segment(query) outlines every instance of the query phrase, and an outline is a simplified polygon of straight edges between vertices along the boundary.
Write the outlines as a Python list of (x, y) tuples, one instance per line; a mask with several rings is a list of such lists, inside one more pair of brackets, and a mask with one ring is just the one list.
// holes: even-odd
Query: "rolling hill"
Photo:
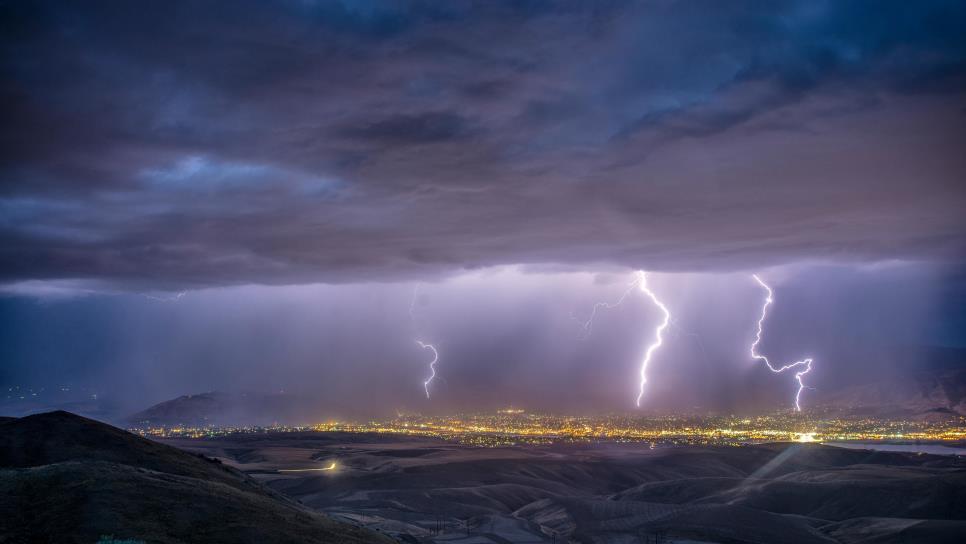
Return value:
[(216, 460), (150, 441), (101, 423), (62, 411), (0, 421), (0, 543), (26, 542), (91, 543), (108, 534), (118, 539), (173, 544), (186, 542), (335, 543), (392, 542), (384, 536), (343, 522), (338, 522), (310, 510)]

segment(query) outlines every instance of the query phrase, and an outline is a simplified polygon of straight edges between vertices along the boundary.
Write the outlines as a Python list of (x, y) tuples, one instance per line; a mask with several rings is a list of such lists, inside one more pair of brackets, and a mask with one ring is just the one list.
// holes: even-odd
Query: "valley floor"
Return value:
[(240, 435), (209, 439), (167, 439), (165, 443), (221, 460), (314, 509), (390, 535), (402, 542), (465, 544), (567, 542), (618, 543), (666, 542), (795, 543), (964, 542), (966, 533), (966, 461), (960, 457), (836, 448), (814, 444), (779, 443), (738, 447), (672, 447), (651, 449), (645, 444), (593, 444), (481, 448), (434, 440), (382, 435), (314, 432)]

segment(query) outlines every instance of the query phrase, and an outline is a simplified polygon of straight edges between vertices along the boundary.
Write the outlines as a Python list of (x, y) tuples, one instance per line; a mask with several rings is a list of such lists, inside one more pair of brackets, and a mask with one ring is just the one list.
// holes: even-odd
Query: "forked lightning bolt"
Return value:
[(641, 365), (639, 393), (636, 402), (637, 407), (639, 407), (644, 394), (644, 388), (647, 381), (646, 376), (647, 368), (653, 354), (663, 343), (663, 333), (670, 323), (671, 315), (668, 309), (647, 286), (645, 273), (639, 270), (639, 287), (663, 313), (664, 317), (662, 323), (655, 329), (655, 341), (647, 348)]
[(590, 335), (594, 321), (599, 310), (604, 309), (612, 309), (622, 305), (627, 298), (640, 283), (643, 277), (643, 272), (639, 272), (635, 275), (634, 279), (616, 302), (599, 302), (594, 305), (588, 319), (582, 323), (583, 333), (585, 337)]
[(646, 376), (647, 368), (654, 353), (663, 343), (663, 334), (671, 322), (671, 316), (668, 309), (647, 286), (645, 271), (637, 271), (635, 278), (616, 302), (600, 302), (595, 304), (587, 321), (583, 322), (584, 335), (590, 335), (593, 323), (598, 311), (602, 309), (611, 309), (622, 305), (630, 294), (637, 288), (647, 296), (663, 312), (664, 316), (662, 323), (655, 330), (655, 341), (648, 346), (641, 364), (639, 389), (636, 404), (639, 408), (644, 394), (644, 388), (647, 381)]
[(761, 341), (761, 337), (763, 333), (763, 325), (767, 315), (768, 308), (774, 301), (772, 289), (756, 274), (751, 275), (760, 286), (764, 288), (767, 293), (760, 318), (757, 323), (757, 330), (756, 337), (750, 348), (750, 354), (753, 359), (764, 361), (771, 372), (776, 373), (780, 373), (793, 368), (800, 367), (804, 367), (803, 369), (796, 372), (795, 377), (799, 385), (798, 389), (795, 396), (795, 403), (796, 411), (801, 411), (800, 400), (800, 396), (805, 386), (801, 378), (810, 372), (811, 368), (812, 359), (808, 358), (778, 367), (773, 366), (767, 357), (758, 353), (757, 348)]
[(433, 359), (429, 365), (432, 374), (424, 381), (424, 389), (428, 400), (430, 397), (429, 387), (436, 375), (436, 371), (435, 366), (439, 358), (438, 353), (434, 345), (423, 342), (417, 339), (416, 342), (421, 348), (431, 350), (433, 354)]

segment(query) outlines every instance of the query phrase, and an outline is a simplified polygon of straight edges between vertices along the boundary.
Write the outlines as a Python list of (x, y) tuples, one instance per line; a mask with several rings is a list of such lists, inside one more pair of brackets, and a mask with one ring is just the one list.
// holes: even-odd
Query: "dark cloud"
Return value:
[(246, 283), (287, 283), (428, 277), (460, 269), (509, 263), (641, 266), (669, 270), (720, 270), (804, 260), (865, 261), (896, 258), (961, 261), (966, 235), (966, 122), (966, 7), (960, 2), (774, 2), (760, 3), (354, 2), (114, 3), (31, 2), (2, 4), (0, 55), (0, 279), (6, 282), (70, 277), (161, 288)]
[(468, 122), (458, 114), (451, 112), (426, 112), (426, 113), (407, 115), (394, 115), (365, 124), (354, 121), (338, 131), (341, 136), (381, 144), (396, 146), (451, 141), (467, 135), (469, 131)]

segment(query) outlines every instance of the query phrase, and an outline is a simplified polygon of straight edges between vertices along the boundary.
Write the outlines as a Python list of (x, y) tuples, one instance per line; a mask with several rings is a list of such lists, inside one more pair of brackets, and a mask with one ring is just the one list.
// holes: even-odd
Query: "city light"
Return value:
[[(614, 442), (639, 442), (662, 445), (739, 445), (768, 442), (923, 442), (946, 443), (966, 440), (966, 417), (936, 422), (916, 420), (845, 417), (822, 413), (779, 412), (755, 417), (678, 415), (646, 416), (623, 414), (585, 416), (530, 413), (517, 408), (490, 413), (464, 414), (448, 416), (398, 415), (391, 419), (362, 422), (332, 421), (312, 425), (259, 427), (255, 426), (222, 427), (157, 426), (143, 425), (129, 430), (142, 435), (164, 438), (206, 438), (236, 434), (306, 432), (373, 433), (433, 437), (464, 444), (491, 447), (526, 444)], [(312, 470), (335, 470), (334, 461), (330, 466)]]

